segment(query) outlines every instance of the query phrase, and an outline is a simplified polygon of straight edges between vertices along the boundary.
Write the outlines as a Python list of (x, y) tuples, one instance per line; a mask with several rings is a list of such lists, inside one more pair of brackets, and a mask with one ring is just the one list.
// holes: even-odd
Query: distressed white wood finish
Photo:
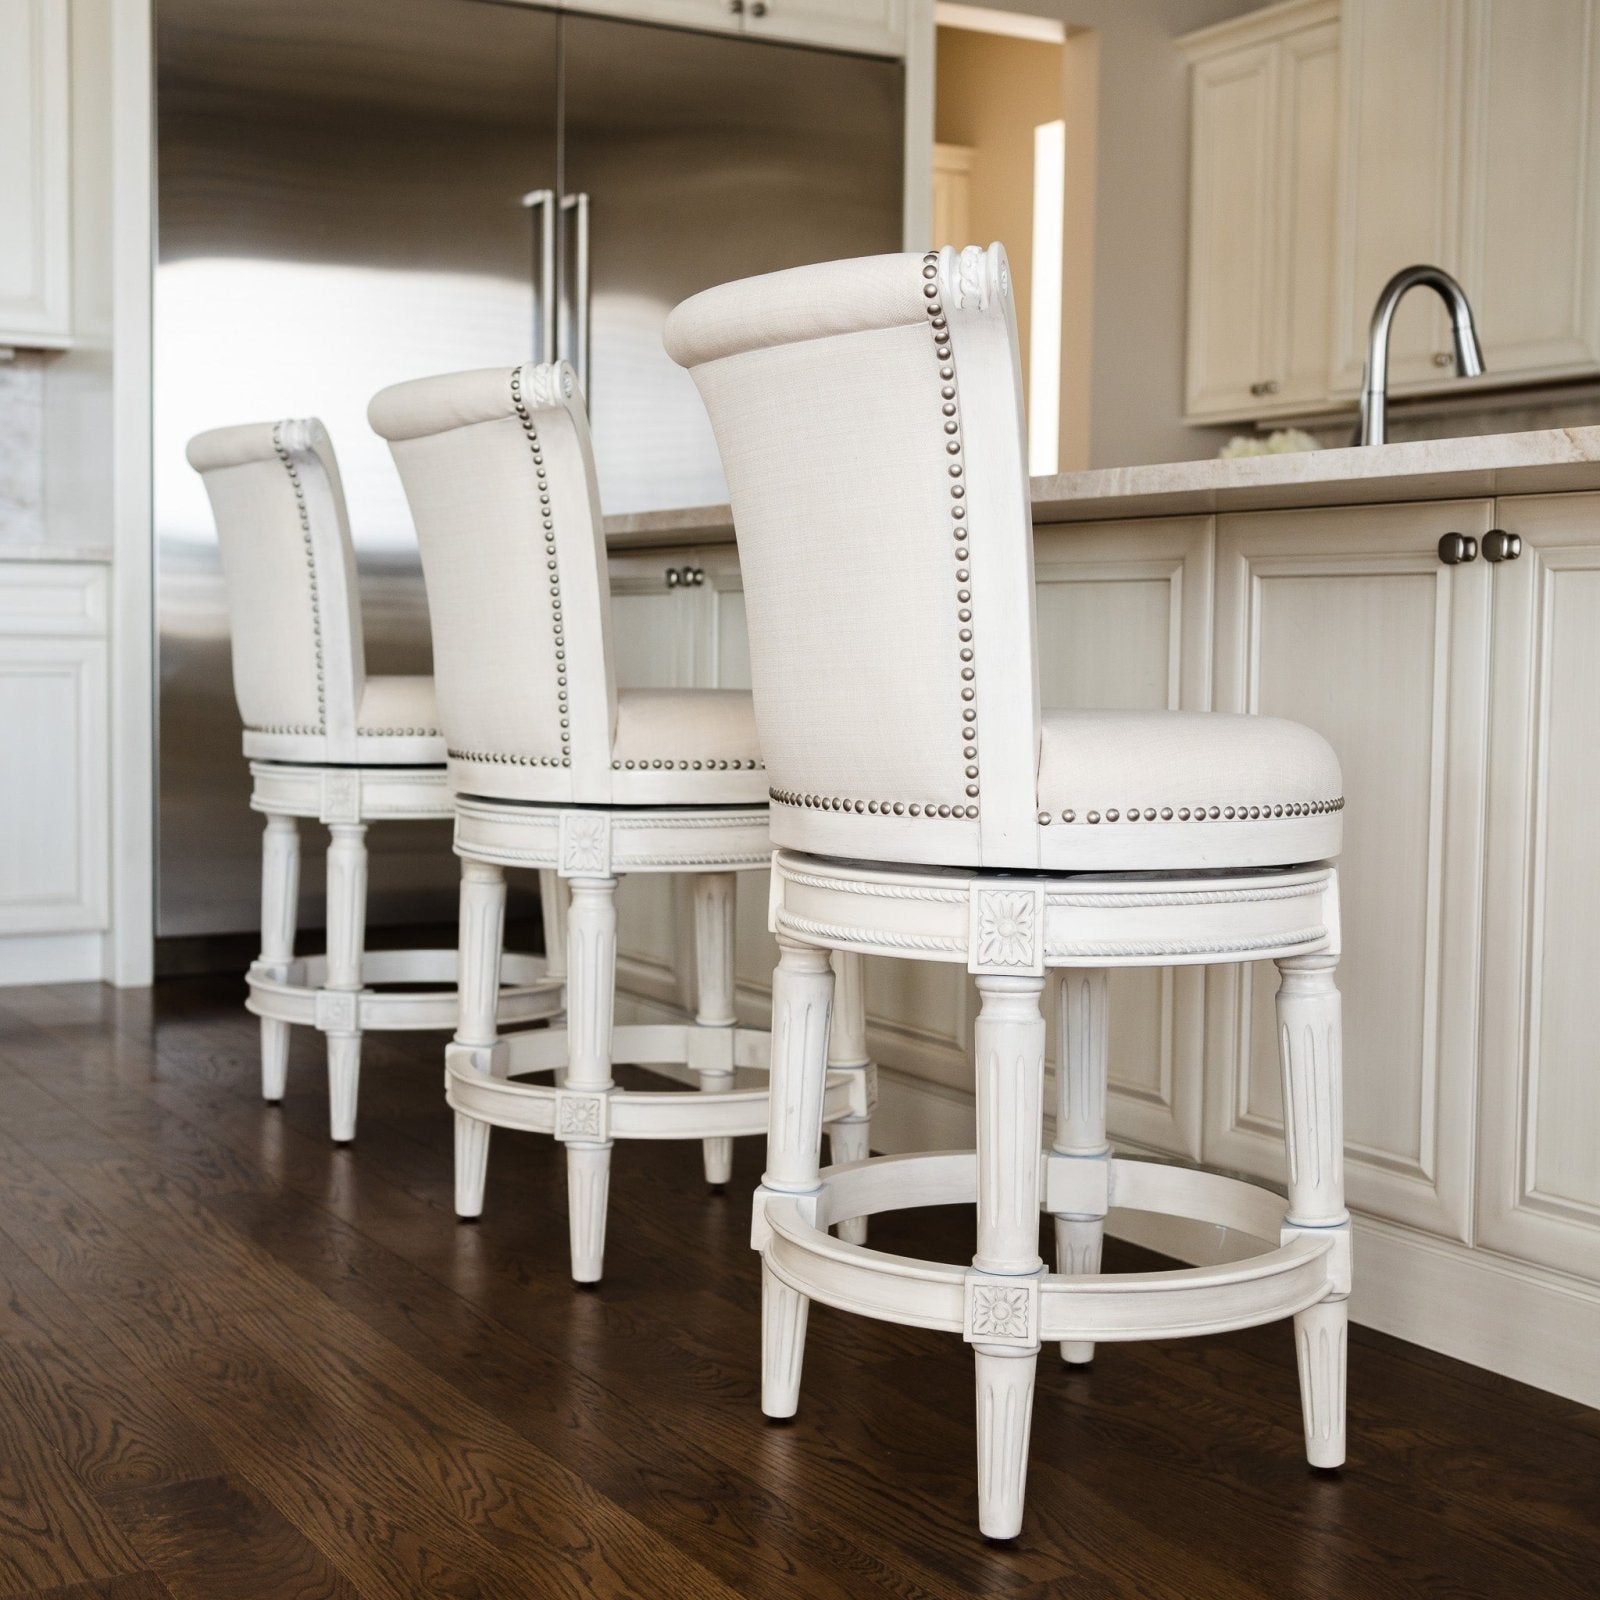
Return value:
[(0, 344), (61, 347), (71, 339), (69, 6), (63, 0), (0, 0), (0, 129), (0, 249)]
[[(300, 839), (298, 823), (294, 817), (268, 814), (263, 833), (262, 876), (261, 951), (256, 966), (259, 976), (285, 983), (293, 963), (300, 876)], [(263, 1016), (260, 1021), (262, 1098), (270, 1103), (280, 1102), (285, 1094), (290, 1024), (280, 1017)]]
[[(703, 1092), (713, 1093), (730, 1090), (735, 1082), (732, 1061), (733, 1031), (737, 1021), (734, 1005), (735, 874), (731, 873), (708, 873), (695, 876), (693, 886), (698, 993), (695, 1020), (698, 1027), (727, 1033), (726, 1041), (714, 1034), (704, 1042), (709, 1047), (699, 1062), (691, 1060)], [(706, 1181), (715, 1191), (725, 1187), (731, 1175), (732, 1141), (723, 1137), (703, 1141), (703, 1158)]]
[[(1350, 796), (1342, 880), (1348, 938), (1342, 985), (1350, 997), (1347, 1171), (1352, 1197), (1364, 1211), (1449, 1237), (1468, 1238), (1474, 1086), (1472, 1078), (1480, 988), (1481, 895), (1490, 572), (1486, 562), (1443, 566), (1435, 544), (1449, 530), (1481, 537), (1491, 523), (1488, 502), (1441, 502), (1346, 513), (1309, 511), (1218, 519), (1217, 708), (1293, 717), (1318, 729), (1339, 749)], [(1270, 973), (1256, 967), (1212, 975), (1207, 999), (1208, 1103), (1204, 1157), (1219, 1166), (1264, 1175), (1275, 1172), (1283, 1127)]]
[(1186, 414), (1197, 421), (1265, 417), (1320, 403), (1326, 394), (1337, 163), (1339, 37), (1337, 0), (1309, 0), (1228, 22), (1184, 41), (1191, 63), (1191, 161)]
[(1494, 569), (1494, 655), (1485, 926), (1481, 1115), (1479, 1119), (1478, 1240), (1489, 1249), (1592, 1281), (1600, 1281), (1600, 1078), (1594, 1055), (1600, 1020), (1594, 976), (1600, 952), (1593, 888), (1600, 880), (1600, 835), (1593, 818), (1600, 778), (1600, 496), (1552, 496), (1499, 501), (1496, 523), (1522, 538), (1521, 555)]
[[(829, 1125), (829, 1154), (835, 1166), (869, 1157), (870, 1117), (876, 1101), (876, 1066), (870, 1056), (867, 1041), (865, 962), (861, 956), (840, 951), (833, 958), (835, 983), (828, 1055), (829, 1074), (848, 1073), (859, 1079), (850, 1098), (864, 1108), (860, 1113), (835, 1119)], [(866, 1218), (843, 1219), (837, 1226), (838, 1237), (862, 1245), (866, 1238)]]
[[(1337, 880), (1330, 867), (1152, 879), (1103, 874), (1028, 880), (946, 869), (874, 867), (779, 850), (774, 859), (771, 918), (782, 951), (774, 989), (773, 1090), (768, 1170), (756, 1195), (752, 1242), (763, 1255), (764, 1410), (785, 1417), (796, 1410), (808, 1300), (911, 1325), (960, 1330), (975, 1352), (980, 1528), (991, 1537), (1012, 1538), (1021, 1527), (1034, 1371), (1042, 1340), (1057, 1340), (1068, 1359), (1088, 1359), (1097, 1340), (1196, 1334), (1295, 1316), (1309, 1461), (1331, 1467), (1343, 1459), (1344, 1335), (1350, 1286), (1350, 1227), (1342, 1190), (1340, 1007), (1332, 976), (1340, 941)], [(1290, 1204), (1238, 1179), (1111, 1157), (1105, 1138), (1108, 967), (1229, 962), (1246, 952), (1278, 960), (1285, 974), (1280, 1006)], [(961, 964), (975, 973), (982, 1003), (975, 1032), (977, 1151), (871, 1159), (817, 1168), (833, 977), (825, 951)], [(1100, 1275), (1097, 1240), (1110, 1207), (1167, 1213), (1236, 1230), (1270, 1246), (1249, 1259), (1156, 1274)], [(885, 1209), (977, 1203), (977, 1250), (971, 1268), (898, 1258), (828, 1233), (830, 1226)], [(1045, 1028), (1039, 1005), (1047, 969), (1063, 967), (1063, 1064), (1054, 1149), (1040, 1154)], [(1059, 1271), (1045, 1273), (1037, 1253), (1039, 1211), (1061, 1218)]]

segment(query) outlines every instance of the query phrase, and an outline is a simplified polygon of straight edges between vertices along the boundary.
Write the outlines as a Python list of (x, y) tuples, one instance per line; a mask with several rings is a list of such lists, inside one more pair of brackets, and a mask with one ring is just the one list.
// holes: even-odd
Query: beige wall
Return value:
[[(1004, 0), (989, 7), (1062, 20), (1070, 30), (1091, 29), (1099, 77), (1094, 133), (1094, 225), (1091, 324), (1086, 340), (1064, 329), (1065, 358), (1081, 367), (1088, 342), (1088, 465), (1105, 467), (1212, 455), (1231, 430), (1187, 428), (1182, 422), (1187, 233), (1188, 139), (1188, 69), (1175, 39), (1193, 30), (1260, 7), (1260, 0)], [(1068, 435), (1072, 385), (1068, 378), (1063, 435)], [(1078, 449), (1064, 449), (1063, 465), (1082, 459)], [(1068, 107), (1069, 165), (1074, 116)]]

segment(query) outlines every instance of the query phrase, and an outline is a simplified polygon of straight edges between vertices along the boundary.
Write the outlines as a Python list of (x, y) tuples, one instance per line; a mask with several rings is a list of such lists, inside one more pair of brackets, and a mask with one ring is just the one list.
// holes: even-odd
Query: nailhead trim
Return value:
[[(386, 737), (438, 737), (439, 729), (420, 727), (401, 727), (397, 728), (365, 729), (357, 728), (357, 735), (361, 738)], [(308, 725), (247, 725), (246, 731), (264, 734), (301, 736), (322, 735), (323, 729)]]
[[(962, 703), (961, 745), (968, 780), (976, 780), (977, 730), (974, 654), (971, 645), (970, 543), (962, 453), (962, 433), (952, 338), (938, 289), (939, 251), (927, 251), (922, 258), (923, 299), (939, 367), (942, 427), (946, 440), (948, 486), (957, 583), (960, 696)], [(963, 806), (906, 806), (903, 815), (977, 818), (980, 809), (974, 804)], [(837, 809), (869, 810), (876, 807), (901, 815), (900, 802), (840, 801)], [(978, 783), (969, 781), (965, 791), (970, 800), (979, 794)]]
[(553, 643), (555, 658), (561, 753), (559, 762), (549, 758), (509, 758), (522, 764), (571, 766), (571, 752), (569, 710), (559, 565), (548, 481), (536, 428), (522, 394), (521, 368), (515, 368), (510, 375), (511, 400), (528, 442), (536, 472), (549, 580)]
[[(313, 629), (318, 724), (313, 728), (300, 730), (321, 736), (326, 730), (326, 719), (323, 642), (314, 548), (304, 491), (296, 464), (282, 439), (284, 423), (280, 421), (274, 426), (272, 436), (273, 448), (285, 470), (292, 488), (301, 530), (307, 570)], [(277, 730), (264, 729), (259, 731), (269, 732)]]
[(769, 797), (772, 802), (799, 808), (866, 814), (956, 819), (976, 819), (980, 813), (977, 805), (952, 805), (932, 802), (925, 804), (883, 800), (866, 800), (846, 797), (805, 794), (769, 788)]
[[(1089, 824), (1128, 822), (1200, 822), (1224, 820), (1267, 820), (1339, 813), (1346, 807), (1344, 797), (1321, 801), (1270, 805), (1206, 806), (1173, 808), (1131, 807), (1124, 811), (1114, 808), (1086, 811), (1080, 822)], [(1074, 809), (1061, 811), (1060, 820), (1070, 825), (1080, 821)], [(1040, 825), (1049, 826), (1053, 820), (1050, 812), (1040, 811), (1037, 819)]]
[(259, 734), (286, 736), (322, 736), (324, 731), (321, 727), (310, 725), (246, 725), (246, 731)]
[(611, 764), (613, 770), (760, 770), (764, 763), (755, 759), (685, 759), (658, 758), (645, 760), (613, 760)]
[(531, 756), (497, 752), (468, 751), (448, 748), (447, 755), (450, 759), (478, 763), (538, 767), (570, 767), (570, 758), (566, 756)]

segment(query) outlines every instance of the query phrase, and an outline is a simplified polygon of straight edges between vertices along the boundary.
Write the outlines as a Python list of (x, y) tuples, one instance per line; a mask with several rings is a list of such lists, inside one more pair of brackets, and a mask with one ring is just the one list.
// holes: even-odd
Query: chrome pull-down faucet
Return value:
[(1393, 319), (1399, 302), (1410, 289), (1421, 284), (1433, 288), (1444, 301), (1450, 313), (1457, 376), (1477, 377), (1485, 371), (1471, 309), (1464, 292), (1455, 278), (1438, 266), (1414, 265), (1397, 272), (1384, 287), (1378, 299), (1371, 324), (1368, 358), (1360, 398), (1360, 421), (1356, 442), (1361, 445), (1386, 443), (1386, 399), (1389, 346)]

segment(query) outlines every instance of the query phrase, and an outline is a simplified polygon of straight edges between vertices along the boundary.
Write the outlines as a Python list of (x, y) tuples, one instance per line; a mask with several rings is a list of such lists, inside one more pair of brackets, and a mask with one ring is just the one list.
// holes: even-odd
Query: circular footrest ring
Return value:
[[(825, 1304), (882, 1320), (958, 1332), (973, 1340), (974, 1285), (1008, 1290), (1007, 1334), (1001, 1341), (985, 1330), (980, 1342), (1031, 1345), (1052, 1341), (1108, 1342), (1206, 1334), (1248, 1327), (1289, 1316), (1334, 1294), (1333, 1253), (1348, 1236), (1347, 1229), (1327, 1229), (1323, 1238), (1302, 1230), (1261, 1254), (1221, 1264), (1133, 1274), (1075, 1275), (1044, 1273), (1010, 1279), (979, 1273), (967, 1266), (902, 1257), (843, 1242), (826, 1231), (838, 1222), (897, 1209), (976, 1202), (978, 1182), (976, 1153), (968, 1151), (879, 1157), (823, 1170), (820, 1190), (808, 1195), (758, 1194), (757, 1231), (765, 1263), (786, 1285)], [(1280, 1196), (1240, 1180), (1159, 1163), (1108, 1160), (1111, 1205), (1186, 1217), (1269, 1240), (1277, 1240), (1287, 1206)]]
[[(328, 1027), (330, 1015), (337, 1012), (337, 1026), (362, 1031), (452, 1030), (457, 1022), (457, 953), (454, 949), (372, 950), (362, 955), (363, 989), (352, 994), (326, 989), (327, 956), (303, 956), (283, 965), (281, 977), (258, 962), (248, 970), (246, 1010), (264, 1018), (315, 1027)], [(549, 974), (545, 958), (512, 952), (502, 956), (497, 1017), (503, 1025), (519, 1025), (561, 1016), (565, 1007), (565, 978)], [(423, 988), (385, 991), (371, 985), (427, 985)]]

